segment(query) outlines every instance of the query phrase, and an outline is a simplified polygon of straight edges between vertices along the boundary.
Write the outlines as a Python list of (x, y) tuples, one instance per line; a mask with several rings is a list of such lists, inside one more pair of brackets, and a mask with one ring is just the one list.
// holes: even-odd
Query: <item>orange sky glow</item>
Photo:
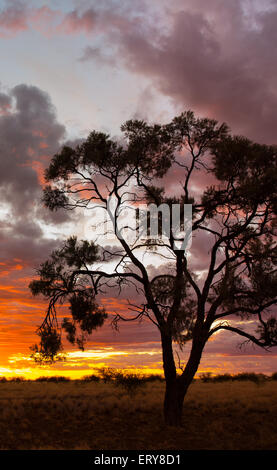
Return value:
[[(58, 211), (50, 214), (41, 202), (45, 168), (64, 143), (76, 145), (93, 130), (107, 132), (110, 136), (121, 137), (120, 126), (129, 119), (141, 119), (149, 122), (166, 123), (185, 110), (192, 109), (196, 114), (228, 123), (232, 132), (266, 144), (276, 144), (276, 109), (277, 105), (276, 76), (276, 2), (265, 0), (259, 2), (186, 0), (171, 2), (163, 0), (124, 2), (118, 0), (97, 2), (64, 0), (7, 2), (0, 0), (0, 59), (2, 64), (0, 92), (0, 376), (34, 378), (44, 375), (62, 375), (74, 378), (96, 373), (98, 368), (109, 367), (129, 369), (146, 373), (163, 373), (159, 333), (151, 322), (121, 323), (118, 333), (110, 325), (115, 312), (126, 314), (128, 307), (124, 298), (112, 292), (101, 300), (110, 316), (104, 326), (92, 334), (83, 353), (65, 342), (66, 361), (44, 366), (37, 365), (30, 357), (30, 347), (39, 340), (36, 331), (42, 321), (47, 305), (43, 299), (32, 297), (28, 285), (36, 275), (36, 269), (68, 235), (81, 235), (84, 231), (78, 218)], [(250, 346), (239, 348), (239, 337), (222, 331), (211, 338), (204, 352), (198, 374), (209, 371), (215, 373), (251, 371), (269, 374), (277, 371), (277, 347), (268, 352)], [(202, 239), (194, 244), (191, 251), (195, 269), (201, 278), (208, 258), (201, 251), (207, 240), (203, 234)], [(200, 171), (191, 185), (195, 194), (215, 181), (211, 173), (204, 178)], [(180, 168), (176, 166), (168, 177), (169, 190), (180, 188)], [(182, 363), (186, 361), (189, 349), (188, 344), (181, 352), (176, 349)], [(59, 317), (68, 315), (64, 305)]]
[[(17, 263), (6, 268), (2, 263), (3, 270), (1, 274), (2, 283), (0, 290), (5, 295), (0, 297), (0, 376), (10, 377), (23, 376), (28, 379), (34, 379), (41, 376), (63, 375), (73, 379), (96, 373), (98, 368), (106, 367), (121, 368), (145, 374), (154, 373), (162, 374), (162, 360), (158, 333), (145, 322), (120, 326), (120, 332), (113, 331), (109, 323), (101, 329), (94, 333), (83, 352), (69, 345), (65, 345), (66, 360), (50, 365), (37, 365), (30, 357), (30, 346), (39, 340), (34, 331), (41, 320), (46, 307), (46, 303), (30, 296), (27, 286), (31, 278), (17, 277), (15, 284), (8, 283), (10, 272), (19, 273), (24, 267)], [(247, 370), (268, 373), (273, 372), (276, 359), (276, 354), (269, 353), (264, 355), (243, 352), (237, 349), (235, 341), (230, 351), (224, 352), (224, 334), (220, 333), (210, 341), (205, 352), (197, 375), (205, 372), (222, 373), (226, 372), (235, 373)], [(106, 298), (103, 303), (109, 312), (126, 312), (126, 301), (115, 298)], [(180, 354), (181, 361), (186, 359), (186, 349)], [(66, 315), (65, 308), (62, 315)]]

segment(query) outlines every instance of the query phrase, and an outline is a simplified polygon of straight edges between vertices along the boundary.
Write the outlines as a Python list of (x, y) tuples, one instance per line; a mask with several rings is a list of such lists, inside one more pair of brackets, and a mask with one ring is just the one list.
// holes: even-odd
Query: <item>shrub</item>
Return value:
[(231, 374), (227, 373), (223, 374), (219, 374), (212, 378), (212, 381), (215, 382), (221, 382), (232, 381), (233, 378)]
[(70, 378), (69, 377), (59, 376), (44, 376), (36, 379), (37, 382), (52, 382), (56, 383), (63, 382), (69, 382), (70, 380)]
[(156, 374), (151, 374), (149, 375), (144, 377), (144, 381), (147, 382), (152, 382), (157, 381), (162, 382), (164, 381), (164, 377), (162, 375)]
[(26, 379), (25, 378), (21, 376), (16, 376), (18, 377), (12, 377), (8, 380), (11, 382), (21, 383), (22, 382), (26, 382)]
[(260, 382), (264, 382), (270, 379), (270, 377), (262, 373), (258, 373), (260, 374), (257, 374)]
[(212, 382), (212, 376), (211, 372), (205, 372), (207, 373), (203, 373), (199, 375), (199, 376), (201, 380), (201, 381), (206, 383), (208, 382)]
[(109, 368), (103, 368), (99, 369), (99, 375), (100, 377), (104, 382), (105, 383), (109, 382), (115, 379), (115, 378), (118, 373), (115, 369)]
[(134, 373), (127, 373), (117, 372), (115, 376), (115, 385), (123, 387), (127, 392), (130, 395), (134, 395), (138, 390), (138, 389), (144, 385), (146, 381), (145, 378)]
[(233, 376), (233, 380), (236, 381), (251, 381), (258, 384), (260, 381), (259, 375), (254, 373), (250, 373), (244, 372), (245, 373), (240, 373), (236, 375)]
[(86, 382), (98, 382), (100, 381), (100, 377), (96, 375), (92, 374), (90, 375), (86, 375), (81, 378), (81, 381)]
[(103, 368), (99, 370), (99, 376), (101, 380), (105, 383), (110, 382), (114, 383), (115, 386), (120, 386), (126, 390), (128, 394), (132, 394), (136, 393), (139, 388), (148, 381), (155, 380), (160, 380), (160, 376), (153, 376), (148, 377), (140, 375), (133, 373), (129, 373), (121, 370), (110, 368)]
[[(214, 383), (230, 381), (251, 381), (257, 384), (259, 384), (263, 383), (269, 379), (269, 377), (264, 374), (260, 373), (259, 374), (246, 372), (235, 374), (237, 375), (232, 375), (228, 373), (215, 375), (216, 376), (212, 376), (211, 372), (207, 372), (200, 375), (200, 379), (204, 382), (212, 382)], [(274, 380), (277, 380), (277, 372), (276, 375), (276, 379)]]

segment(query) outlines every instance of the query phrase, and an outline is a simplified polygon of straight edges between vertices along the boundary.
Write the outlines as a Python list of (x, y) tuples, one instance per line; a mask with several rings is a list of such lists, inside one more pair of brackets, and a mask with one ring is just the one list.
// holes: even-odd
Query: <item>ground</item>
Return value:
[(198, 379), (191, 387), (185, 400), (183, 416), (183, 428), (164, 427), (162, 413), (162, 403), (165, 383), (156, 381), (143, 385), (134, 396), (129, 394), (125, 390), (110, 383), (89, 383), (78, 381), (59, 383), (30, 382), (16, 383), (12, 382), (0, 383), (0, 449), (65, 449), (124, 450), (128, 449), (147, 450), (174, 450), (218, 449), (231, 450), (250, 449), (277, 450), (277, 380), (259, 384), (247, 382), (203, 383)]

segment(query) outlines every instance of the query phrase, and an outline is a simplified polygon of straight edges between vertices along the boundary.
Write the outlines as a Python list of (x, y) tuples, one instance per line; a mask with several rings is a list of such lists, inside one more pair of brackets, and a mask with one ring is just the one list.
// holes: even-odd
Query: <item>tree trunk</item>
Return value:
[(166, 382), (166, 389), (164, 401), (164, 417), (166, 425), (175, 426), (181, 426), (182, 416), (182, 411), (184, 398), (180, 392), (181, 392), (179, 384), (177, 380), (174, 382)]
[(178, 377), (177, 378), (175, 363), (173, 355), (172, 343), (172, 339), (171, 335), (163, 333), (162, 336), (163, 363), (166, 383), (166, 388), (164, 402), (164, 417), (166, 425), (176, 426), (181, 426), (182, 411), (184, 396), (184, 394), (182, 398), (182, 395)]
[(202, 339), (193, 340), (191, 352), (186, 366), (181, 376), (177, 377), (172, 348), (172, 339), (164, 336), (162, 339), (164, 367), (166, 383), (166, 389), (164, 401), (164, 414), (165, 424), (173, 426), (181, 426), (183, 405), (185, 396), (189, 387), (192, 382), (199, 365), (205, 343)]

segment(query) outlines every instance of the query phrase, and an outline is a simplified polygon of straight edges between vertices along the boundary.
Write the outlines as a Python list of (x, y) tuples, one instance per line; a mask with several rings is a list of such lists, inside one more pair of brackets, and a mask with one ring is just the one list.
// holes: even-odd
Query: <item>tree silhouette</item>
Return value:
[[(62, 331), (66, 331), (67, 339), (82, 348), (88, 335), (103, 323), (108, 314), (97, 303), (96, 298), (104, 289), (136, 286), (140, 302), (131, 304), (135, 313), (133, 317), (116, 314), (113, 320), (115, 327), (120, 320), (130, 321), (145, 318), (153, 322), (160, 332), (166, 389), (164, 404), (165, 422), (170, 425), (180, 425), (184, 397), (197, 371), (205, 345), (211, 336), (221, 330), (229, 331), (264, 349), (277, 345), (277, 321), (273, 308), (276, 303), (276, 244), (274, 240), (277, 201), (276, 194), (276, 147), (254, 143), (243, 137), (232, 135), (225, 124), (220, 125), (214, 120), (195, 117), (193, 111), (186, 111), (166, 125), (148, 125), (145, 121), (129, 120), (121, 127), (124, 137), (122, 143), (114, 141), (104, 133), (92, 132), (86, 140), (75, 148), (65, 147), (52, 160), (45, 176), (49, 184), (44, 191), (44, 203), (49, 209), (84, 210), (89, 215), (96, 204), (109, 212), (108, 198), (114, 196), (116, 204), (112, 219), (118, 247), (98, 247), (95, 242), (79, 241), (73, 236), (38, 269), (39, 279), (31, 282), (30, 287), (34, 295), (43, 294), (49, 301), (47, 313), (39, 331), (40, 345), (33, 348), (34, 357), (39, 360), (55, 360), (62, 348)], [(127, 202), (135, 207), (140, 202), (163, 204), (192, 205), (192, 244), (205, 234), (207, 242), (207, 264), (200, 277), (193, 269), (193, 260), (187, 249), (176, 249), (172, 228), (167, 243), (164, 239), (138, 238), (131, 242), (117, 231), (121, 207)], [(174, 344), (190, 346), (189, 358), (179, 374), (174, 355)], [(148, 253), (159, 260), (158, 265), (169, 268), (155, 276), (140, 254)], [(71, 319), (66, 318), (59, 325), (56, 313), (56, 304), (70, 302)], [(169, 191), (169, 179), (175, 170), (176, 192), (173, 196)], [(207, 177), (214, 179), (214, 184), (201, 189)], [(115, 262), (113, 270), (103, 269), (103, 264)], [(249, 319), (249, 330), (245, 330)], [(181, 179), (180, 191), (177, 185)]]

